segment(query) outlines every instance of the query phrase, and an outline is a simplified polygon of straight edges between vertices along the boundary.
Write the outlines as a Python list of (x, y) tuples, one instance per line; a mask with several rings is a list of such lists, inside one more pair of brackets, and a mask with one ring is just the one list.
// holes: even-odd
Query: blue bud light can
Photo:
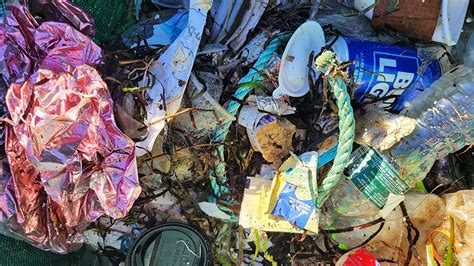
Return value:
[(357, 101), (362, 104), (373, 101), (376, 99), (385, 98), (380, 104), (383, 108), (394, 112), (398, 112), (422, 93), (424, 89), (429, 88), (442, 74), (442, 70), (439, 61), (434, 60), (424, 63), (415, 49), (378, 43), (340, 36), (333, 45), (332, 48), (339, 58), (343, 61), (354, 61), (354, 64), (349, 67), (349, 71), (353, 72), (354, 81), (360, 86), (355, 89), (354, 96)]

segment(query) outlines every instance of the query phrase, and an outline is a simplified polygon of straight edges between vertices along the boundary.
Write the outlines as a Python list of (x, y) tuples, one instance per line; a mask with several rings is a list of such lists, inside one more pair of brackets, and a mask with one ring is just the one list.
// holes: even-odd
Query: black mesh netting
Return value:
[(25, 242), (4, 236), (0, 234), (0, 265), (16, 266), (17, 265), (32, 265), (36, 266), (45, 265), (52, 265), (56, 266), (65, 265), (79, 265), (79, 260), (83, 257), (84, 249), (82, 249), (76, 252), (65, 255), (56, 254), (51, 252), (44, 251), (34, 247)]

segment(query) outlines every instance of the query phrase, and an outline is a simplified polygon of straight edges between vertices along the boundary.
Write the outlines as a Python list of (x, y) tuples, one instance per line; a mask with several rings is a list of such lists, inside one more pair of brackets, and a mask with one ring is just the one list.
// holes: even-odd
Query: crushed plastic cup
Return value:
[(309, 57), (312, 52), (316, 56), (325, 44), (325, 38), (323, 30), (317, 22), (311, 21), (307, 21), (297, 29), (290, 39), (283, 54), (278, 79), (279, 85), (273, 93), (273, 98), (279, 98), (285, 95), (296, 97), (300, 97), (309, 92), (308, 74), (310, 74), (309, 61)]
[[(406, 254), (410, 248), (407, 240), (408, 232), (406, 226), (406, 217), (410, 217), (410, 220), (417, 229), (419, 233), (418, 240), (412, 249), (421, 256), (417, 259), (412, 255), (409, 265), (426, 265), (424, 256), (425, 246), (428, 242), (430, 233), (435, 229), (443, 225), (446, 221), (448, 215), (444, 201), (439, 196), (432, 194), (424, 194), (414, 191), (405, 195), (404, 202), (408, 216), (404, 215), (400, 207), (394, 208), (385, 218), (384, 224), (375, 224), (371, 226), (348, 232), (337, 233), (333, 235), (335, 240), (341, 245), (351, 249), (365, 242), (362, 248), (369, 252), (378, 260), (384, 260), (389, 259), (396, 263), (391, 265), (405, 265), (407, 258)], [(362, 205), (360, 208), (347, 210), (347, 216), (336, 217), (330, 224), (335, 228), (356, 227), (376, 219), (373, 217), (364, 216), (359, 219), (355, 218), (354, 214), (361, 211), (364, 212)], [(331, 217), (335, 206), (332, 206), (330, 211), (326, 213), (326, 217)], [(371, 237), (380, 227), (381, 229), (375, 236)], [(341, 263), (346, 261), (343, 256), (340, 260)], [(340, 205), (336, 208), (345, 208)], [(345, 265), (338, 262), (336, 265)], [(368, 263), (360, 265), (372, 265)], [(325, 228), (324, 223), (321, 228)], [(415, 263), (419, 260), (419, 264)]]

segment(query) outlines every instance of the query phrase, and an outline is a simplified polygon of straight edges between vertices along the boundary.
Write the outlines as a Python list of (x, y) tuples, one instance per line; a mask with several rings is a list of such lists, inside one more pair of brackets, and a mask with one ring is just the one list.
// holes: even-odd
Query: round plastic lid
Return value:
[(208, 243), (204, 237), (196, 230), (189, 225), (178, 223), (167, 223), (151, 229), (144, 233), (134, 244), (127, 256), (126, 265), (131, 266), (171, 265), (176, 266), (184, 265), (188, 266), (197, 265), (195, 266), (210, 265), (210, 251)]

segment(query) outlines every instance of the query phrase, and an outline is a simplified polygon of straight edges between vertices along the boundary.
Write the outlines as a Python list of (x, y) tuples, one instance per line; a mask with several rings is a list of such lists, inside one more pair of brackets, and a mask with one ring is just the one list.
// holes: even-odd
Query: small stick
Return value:
[(194, 108), (186, 108), (174, 114), (165, 116), (158, 119), (149, 123), (148, 126), (150, 126), (156, 124), (165, 120), (170, 119), (185, 113), (194, 111)]

